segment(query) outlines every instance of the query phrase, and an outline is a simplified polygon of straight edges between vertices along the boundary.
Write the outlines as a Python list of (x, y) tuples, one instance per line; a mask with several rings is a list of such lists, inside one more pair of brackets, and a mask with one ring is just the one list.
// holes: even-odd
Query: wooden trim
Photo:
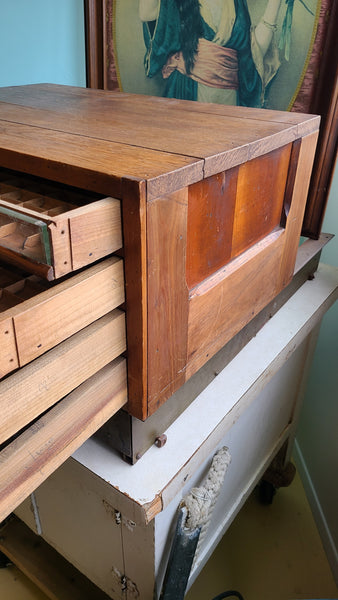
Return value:
[[(316, 150), (316, 142), (318, 138), (318, 131), (301, 139), (300, 143), (296, 142), (292, 151), (290, 164), (291, 178), (291, 185), (287, 185), (286, 196), (286, 203), (290, 205), (290, 210), (286, 220), (286, 229), (285, 244), (280, 265), (280, 277), (277, 289), (277, 293), (291, 281), (298, 248), (302, 221), (306, 204), (306, 200), (309, 186), (314, 155)], [(294, 164), (297, 163), (297, 169), (294, 174)], [(287, 196), (291, 196), (290, 191), (292, 195), (289, 200)]]
[(334, 0), (332, 4), (331, 14), (327, 14), (328, 28), (325, 47), (321, 59), (321, 64), (316, 87), (316, 93), (311, 108), (311, 112), (322, 115), (319, 139), (312, 174), (303, 226), (303, 235), (318, 239), (323, 221), (332, 178), (336, 164), (338, 137), (338, 49), (337, 38), (338, 2)]
[(126, 287), (125, 291), (126, 299), (126, 317), (128, 360), (128, 411), (134, 416), (142, 420), (147, 417), (147, 274), (146, 223), (146, 183), (129, 180), (123, 180), (122, 220), (123, 228), (123, 251)]
[(86, 51), (87, 87), (103, 89), (104, 77), (103, 79), (103, 72), (104, 58), (103, 53), (103, 40), (104, 36), (103, 32), (104, 28), (102, 1), (100, 0), (84, 0), (85, 16)]
[(186, 257), (188, 202), (188, 187), (147, 204), (147, 214), (148, 238), (147, 242), (148, 262), (148, 339), (152, 341), (148, 349), (148, 392), (149, 414), (153, 413), (186, 379), (185, 371), (187, 362), (188, 316), (189, 293), (186, 281)]

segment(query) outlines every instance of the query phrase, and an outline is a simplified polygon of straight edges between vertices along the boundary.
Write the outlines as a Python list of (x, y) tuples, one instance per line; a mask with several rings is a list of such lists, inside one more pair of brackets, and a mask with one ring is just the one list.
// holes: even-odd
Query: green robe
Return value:
[[(236, 18), (229, 38), (226, 43), (226, 47), (237, 50), (238, 62), (238, 79), (237, 104), (242, 106), (261, 107), (264, 102), (264, 76), (258, 72), (252, 53), (252, 42), (251, 21), (247, 6), (246, 0), (235, 0)], [(161, 71), (170, 56), (176, 52), (180, 51), (180, 16), (175, 0), (161, 0), (158, 20), (143, 25), (144, 39), (147, 50), (145, 57), (145, 69), (147, 77), (152, 77)], [(164, 96), (168, 97), (191, 100), (197, 100), (198, 90), (198, 83), (189, 77), (175, 70), (166, 81)], [(216, 32), (203, 20), (203, 37), (209, 41), (213, 41)], [(269, 79), (271, 80), (278, 68), (278, 63)]]

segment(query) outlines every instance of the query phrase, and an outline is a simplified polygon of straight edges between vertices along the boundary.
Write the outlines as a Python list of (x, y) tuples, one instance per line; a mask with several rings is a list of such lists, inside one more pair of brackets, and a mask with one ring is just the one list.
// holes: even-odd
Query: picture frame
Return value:
[[(338, 21), (338, 3), (334, 0), (312, 0), (312, 13), (315, 17), (309, 43), (309, 49), (302, 65), (301, 72), (288, 107), (271, 106), (274, 108), (321, 115), (320, 132), (304, 218), (302, 234), (307, 237), (317, 239), (321, 231), (331, 182), (336, 162), (338, 129), (337, 108), (338, 86), (338, 48), (335, 25)], [(84, 0), (86, 44), (87, 87), (92, 88), (153, 94), (153, 86), (145, 91), (141, 84), (124, 89), (122, 71), (127, 68), (117, 61), (117, 41), (123, 37), (136, 35), (133, 31), (127, 32), (126, 18), (118, 17), (119, 6), (123, 6), (125, 11), (138, 11), (138, 0), (124, 1), (123, 5), (116, 0)], [(142, 59), (140, 55), (130, 76), (131, 81), (137, 77), (142, 68)], [(287, 87), (287, 66), (285, 62), (284, 71), (284, 81), (281, 89)], [(119, 29), (126, 26), (126, 35), (121, 36)], [(132, 37), (127, 44), (133, 48)]]

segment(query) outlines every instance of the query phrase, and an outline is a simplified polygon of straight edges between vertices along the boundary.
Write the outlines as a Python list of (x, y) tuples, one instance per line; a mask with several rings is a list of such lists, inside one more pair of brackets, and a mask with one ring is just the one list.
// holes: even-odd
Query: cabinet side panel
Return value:
[(189, 303), (189, 336), (187, 378), (191, 376), (233, 337), (237, 333), (275, 296), (280, 262), (284, 244), (285, 230), (279, 229), (234, 260), (226, 267), (200, 286), (195, 289)]
[(185, 380), (185, 373), (187, 354), (188, 292), (186, 281), (186, 245), (187, 231), (188, 187), (179, 191), (151, 202), (147, 205), (148, 252), (148, 378), (149, 413), (154, 412)]
[(231, 245), (235, 206), (238, 170), (237, 167), (210, 177), (190, 186), (189, 191), (187, 248), (187, 284), (190, 289), (202, 281), (227, 263), (231, 255)]

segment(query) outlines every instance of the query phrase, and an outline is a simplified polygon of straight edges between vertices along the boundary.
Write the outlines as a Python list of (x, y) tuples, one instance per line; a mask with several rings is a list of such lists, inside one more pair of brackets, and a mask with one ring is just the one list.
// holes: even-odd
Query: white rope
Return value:
[(195, 561), (204, 539), (212, 514), (215, 505), (223, 483), (225, 475), (231, 461), (231, 456), (227, 447), (223, 447), (214, 456), (208, 473), (203, 485), (197, 488), (193, 488), (187, 496), (181, 501), (180, 506), (187, 508), (188, 512), (185, 524), (185, 528), (193, 530), (201, 526), (201, 531), (195, 555)]

